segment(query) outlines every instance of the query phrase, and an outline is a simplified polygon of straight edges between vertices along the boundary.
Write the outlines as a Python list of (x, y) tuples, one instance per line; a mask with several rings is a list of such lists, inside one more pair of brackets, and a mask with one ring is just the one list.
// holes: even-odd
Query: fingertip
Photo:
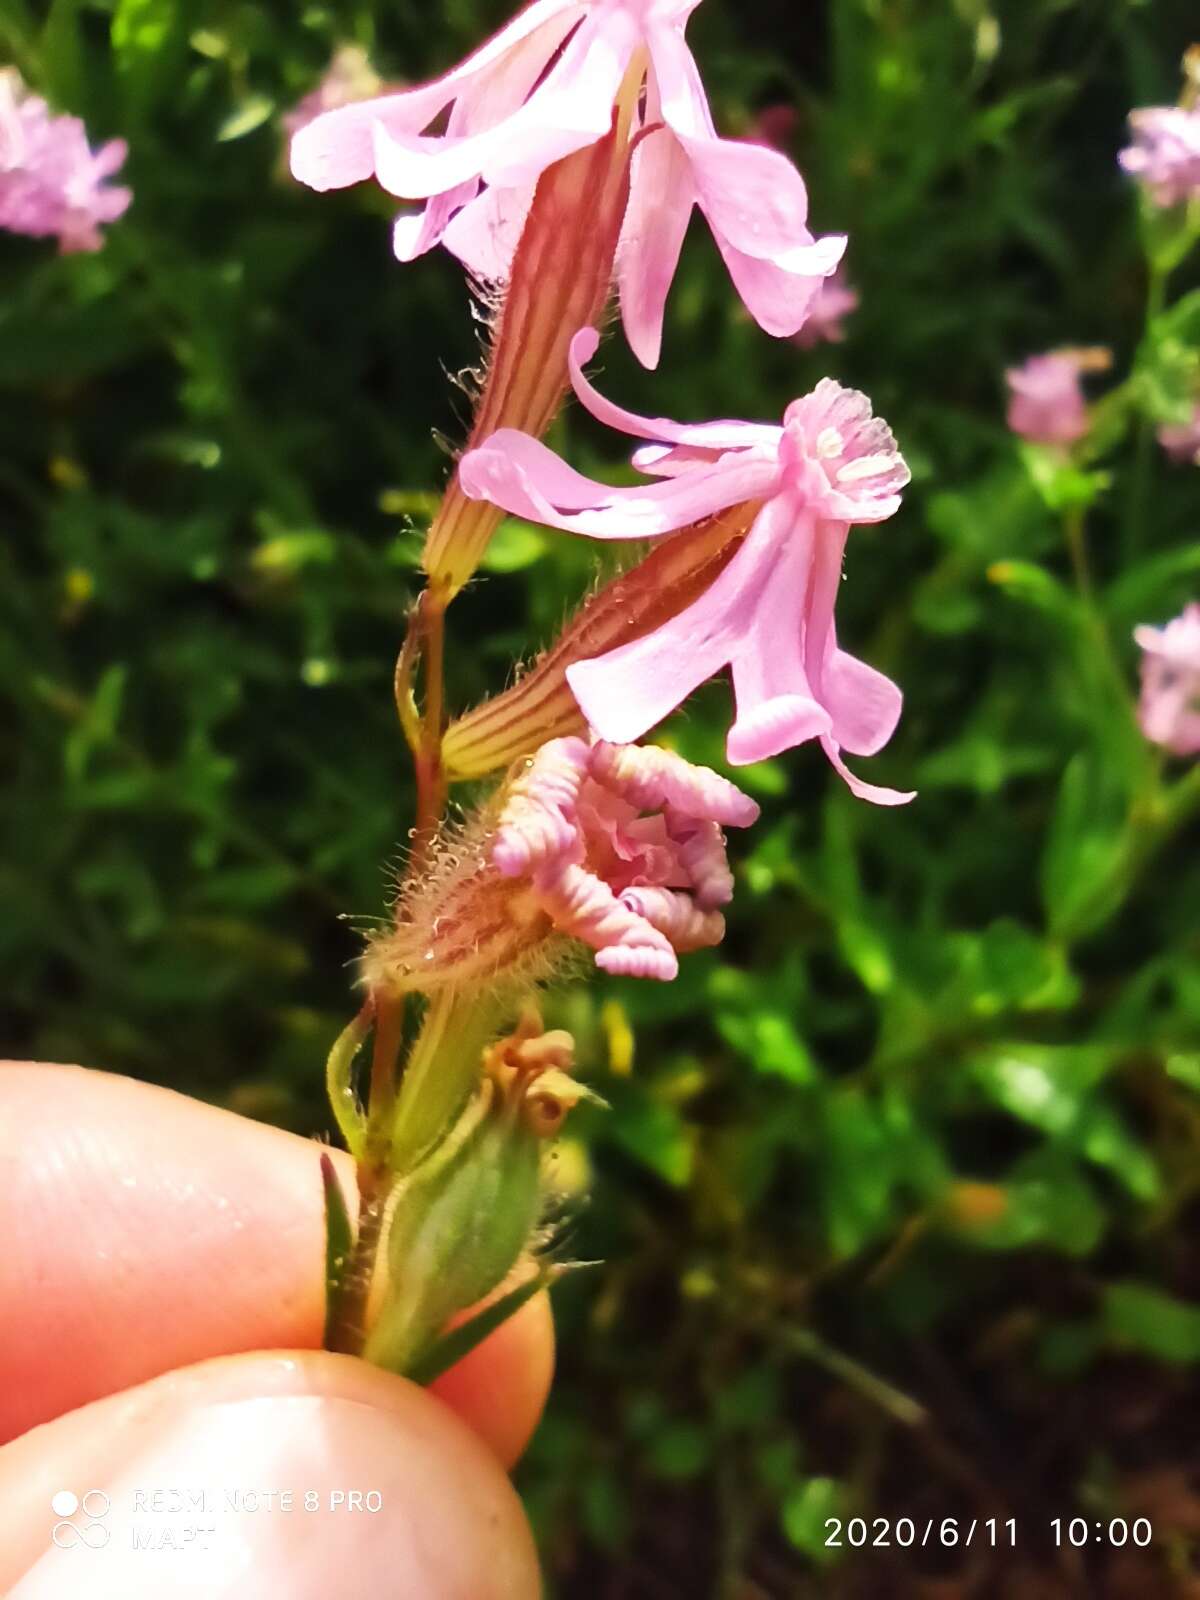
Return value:
[(462, 1417), (488, 1445), (505, 1468), (513, 1466), (524, 1451), (545, 1407), (553, 1376), (555, 1353), (554, 1328), (549, 1296), (541, 1292), (430, 1387), (436, 1395)]
[[(348, 1358), (319, 1353), (273, 1353), (206, 1362), (70, 1414), (0, 1451), (11, 1535), (0, 1542), (0, 1571), (5, 1593), (28, 1600), (62, 1596), (87, 1558), (89, 1593), (140, 1600), (168, 1592), (222, 1600), (250, 1592), (304, 1598), (354, 1593), (439, 1600), (534, 1600), (540, 1591), (536, 1554), (518, 1499), (493, 1456), (470, 1429), (425, 1390)], [(50, 1539), (55, 1515), (45, 1491), (50, 1484), (100, 1492), (106, 1502), (102, 1542), (83, 1551)], [(16, 1483), (27, 1501), (14, 1508), (8, 1492)]]

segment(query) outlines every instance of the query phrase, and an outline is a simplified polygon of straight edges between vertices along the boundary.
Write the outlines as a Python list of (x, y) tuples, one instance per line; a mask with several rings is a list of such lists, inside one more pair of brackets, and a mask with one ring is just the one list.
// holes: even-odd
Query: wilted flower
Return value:
[(668, 981), (678, 974), (677, 954), (719, 943), (725, 930), (718, 908), (732, 897), (733, 881), (726, 861), (722, 825), (748, 826), (758, 817), (758, 805), (728, 781), (665, 750), (564, 738), (545, 744), (512, 786), (501, 814), (491, 859), (504, 877), (529, 880), (538, 903), (558, 929), (595, 949), (597, 966), (609, 973)]
[(1157, 436), (1160, 444), (1172, 460), (1181, 464), (1192, 464), (1200, 466), (1200, 403), (1197, 403), (1189, 420), (1181, 424), (1164, 424), (1157, 429)]
[(1142, 688), (1139, 706), (1139, 723), (1147, 739), (1182, 757), (1200, 753), (1200, 603), (1192, 603), (1177, 617), (1163, 627), (1139, 626), (1133, 636), (1142, 650)]
[(858, 293), (847, 283), (843, 269), (840, 265), (837, 272), (823, 281), (811, 305), (807, 319), (794, 341), (803, 348), (811, 348), (822, 342), (842, 342), (846, 336), (842, 320), (857, 309), (860, 299)]
[(634, 463), (663, 481), (636, 488), (610, 488), (579, 475), (538, 441), (503, 429), (460, 462), (462, 490), (522, 516), (589, 537), (619, 540), (655, 538), (740, 503), (758, 507), (752, 525), (737, 551), (701, 596), (640, 638), (566, 669), (571, 688), (596, 734), (621, 743), (640, 738), (725, 665), (731, 665), (738, 712), (727, 742), (727, 756), (734, 765), (758, 761), (815, 737), (855, 794), (880, 804), (900, 804), (912, 796), (864, 784), (845, 769), (840, 751), (871, 755), (885, 744), (900, 717), (901, 693), (891, 680), (837, 648), (833, 611), (850, 524), (884, 520), (896, 511), (909, 474), (886, 423), (872, 416), (868, 398), (827, 379), (787, 409), (782, 426), (729, 421), (687, 425), (636, 416), (601, 398), (580, 371), (598, 346), (595, 330), (584, 329), (571, 344), (571, 374), (576, 393), (597, 419), (638, 437), (658, 441), (635, 452)]
[(1164, 106), (1136, 110), (1128, 116), (1134, 142), (1119, 153), (1119, 161), (1124, 170), (1141, 181), (1157, 205), (1164, 207), (1181, 204), (1200, 194), (1200, 107)]
[(1090, 424), (1080, 381), (1083, 372), (1103, 370), (1110, 364), (1109, 352), (1096, 349), (1066, 349), (1029, 357), (1020, 367), (1007, 369), (1005, 378), (1011, 392), (1006, 419), (1012, 431), (1032, 442), (1068, 446), (1087, 434)]
[(77, 117), (52, 115), (45, 101), (29, 92), (14, 68), (0, 70), (0, 229), (36, 237), (57, 236), (62, 253), (100, 250), (103, 241), (98, 227), (119, 217), (130, 204), (131, 190), (106, 183), (125, 161), (128, 146), (121, 140), (109, 141), (94, 151), (89, 146), (83, 123)]
[(289, 136), (293, 136), (322, 114), (368, 99), (378, 94), (384, 85), (371, 65), (366, 51), (359, 45), (343, 45), (335, 53), (324, 75), (315, 88), (306, 95), (281, 119), (283, 128)]
[(371, 988), (388, 990), (470, 985), (542, 975), (553, 966), (555, 941), (577, 940), (595, 950), (597, 965), (611, 973), (668, 980), (678, 973), (677, 954), (720, 942), (725, 926), (717, 908), (731, 898), (733, 882), (725, 856), (723, 826), (749, 826), (758, 816), (758, 805), (727, 780), (664, 749), (616, 746), (568, 737), (551, 740), (524, 761), (493, 804), (444, 844), (425, 880), (408, 888), (393, 930), (372, 939), (365, 962)]
[[(621, 311), (629, 342), (645, 365), (655, 365), (659, 354), (664, 305), (692, 209), (700, 205), (743, 300), (762, 327), (780, 337), (798, 331), (821, 280), (836, 267), (846, 241), (838, 236), (815, 241), (806, 226), (807, 196), (802, 179), (784, 156), (761, 145), (718, 139), (694, 60), (684, 41), (685, 22), (699, 0), (537, 0), (464, 63), (431, 84), (329, 113), (300, 132), (292, 148), (294, 176), (320, 190), (345, 186), (373, 176), (397, 197), (428, 201), (422, 212), (398, 219), (394, 243), (399, 259), (410, 260), (442, 241), (481, 278), (506, 276), (538, 178), (554, 162), (606, 136), (630, 73), (645, 91), (633, 126), (632, 183), (618, 263)], [(444, 133), (425, 132), (449, 108)]]

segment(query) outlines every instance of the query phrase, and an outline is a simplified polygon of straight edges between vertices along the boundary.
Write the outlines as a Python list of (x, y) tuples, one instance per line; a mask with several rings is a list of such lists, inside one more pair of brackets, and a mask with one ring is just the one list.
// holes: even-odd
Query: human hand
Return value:
[[(74, 1067), (0, 1064), (0, 1441), (0, 1543), (0, 1592), (15, 1600), (202, 1595), (208, 1600), (370, 1594), (373, 1600), (531, 1600), (541, 1591), (532, 1541), (516, 1496), (501, 1469), (520, 1455), (544, 1402), (552, 1370), (553, 1338), (548, 1306), (539, 1296), (434, 1386), (433, 1394), (352, 1358), (319, 1351), (323, 1317), (323, 1204), (314, 1144), (159, 1088)], [(88, 1530), (98, 1549), (53, 1528), (62, 1520)], [(337, 1157), (345, 1191), (354, 1192), (349, 1161)]]

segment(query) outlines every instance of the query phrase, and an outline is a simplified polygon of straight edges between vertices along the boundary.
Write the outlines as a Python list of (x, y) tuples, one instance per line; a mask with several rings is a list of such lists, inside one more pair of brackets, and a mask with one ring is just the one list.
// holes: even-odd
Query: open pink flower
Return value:
[(1200, 194), (1200, 107), (1163, 106), (1137, 109), (1128, 116), (1134, 143), (1120, 152), (1118, 159), (1124, 170), (1142, 182), (1157, 206), (1166, 207), (1184, 203)]
[(1200, 755), (1200, 603), (1192, 603), (1177, 617), (1161, 628), (1143, 625), (1134, 630), (1134, 638), (1142, 650), (1142, 690), (1139, 705), (1139, 720), (1145, 738), (1179, 756)]
[(1090, 427), (1085, 399), (1081, 386), (1081, 373), (1098, 368), (1097, 352), (1066, 349), (1028, 357), (1020, 367), (1007, 369), (1005, 376), (1010, 392), (1006, 421), (1012, 431), (1032, 442), (1068, 446), (1086, 435)]
[(83, 124), (77, 117), (52, 115), (45, 101), (29, 92), (14, 69), (0, 70), (0, 229), (36, 237), (57, 236), (61, 253), (100, 250), (103, 241), (98, 227), (119, 217), (130, 204), (131, 190), (106, 182), (124, 162), (128, 147), (121, 140), (111, 141), (92, 151)]
[(1189, 420), (1181, 424), (1162, 424), (1157, 431), (1158, 441), (1169, 457), (1178, 464), (1191, 464), (1200, 466), (1200, 403), (1197, 403)]
[(597, 349), (597, 332), (585, 328), (571, 342), (571, 374), (576, 393), (597, 419), (634, 436), (658, 441), (635, 452), (634, 463), (660, 482), (636, 488), (609, 488), (575, 472), (544, 445), (517, 431), (501, 430), (459, 462), (463, 491), (519, 515), (589, 537), (620, 540), (653, 539), (744, 502), (759, 508), (742, 546), (701, 597), (646, 636), (567, 669), (569, 685), (596, 734), (620, 744), (637, 739), (680, 705), (697, 686), (731, 664), (737, 709), (726, 750), (732, 764), (753, 763), (815, 737), (855, 794), (882, 804), (902, 803), (912, 796), (864, 784), (844, 767), (841, 750), (868, 756), (884, 746), (898, 721), (902, 694), (890, 680), (837, 647), (833, 611), (849, 526), (892, 516), (909, 474), (886, 423), (873, 417), (868, 399), (827, 379), (787, 409), (782, 426), (730, 421), (685, 425), (633, 415), (604, 400), (585, 379), (580, 367)]
[[(537, 179), (552, 163), (606, 136), (626, 74), (645, 56), (644, 95), (635, 121), (630, 196), (618, 262), (621, 311), (629, 343), (646, 366), (657, 364), (665, 303), (693, 205), (704, 211), (737, 289), (760, 326), (779, 337), (797, 333), (820, 283), (837, 266), (846, 242), (841, 236), (815, 240), (806, 227), (807, 197), (802, 179), (784, 155), (759, 145), (718, 139), (694, 60), (684, 40), (685, 22), (699, 0), (537, 0), (459, 67), (431, 84), (330, 112), (299, 132), (292, 146), (292, 173), (316, 189), (338, 188), (374, 176), (392, 195), (428, 202), (421, 212), (398, 219), (394, 243), (399, 259), (410, 260), (442, 241), (479, 277), (502, 280), (507, 274)], [(425, 132), (448, 109), (444, 133)]]
[(837, 272), (823, 281), (811, 305), (808, 317), (800, 331), (795, 336), (795, 342), (803, 348), (812, 348), (823, 342), (841, 343), (845, 337), (844, 318), (856, 310), (860, 301), (859, 293), (846, 281), (843, 269), (840, 265)]

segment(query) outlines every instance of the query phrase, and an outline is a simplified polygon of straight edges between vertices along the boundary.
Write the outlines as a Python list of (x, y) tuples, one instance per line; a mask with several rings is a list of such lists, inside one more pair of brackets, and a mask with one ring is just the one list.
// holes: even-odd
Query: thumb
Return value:
[(90, 1600), (156, 1600), (164, 1594), (226, 1600), (251, 1594), (281, 1594), (295, 1600), (353, 1594), (428, 1600), (536, 1600), (540, 1587), (532, 1540), (517, 1497), (490, 1453), (458, 1418), (426, 1391), (350, 1358), (309, 1351), (228, 1357), (187, 1368), (72, 1412), (21, 1437), (0, 1451), (0, 1591), (16, 1600), (60, 1600), (86, 1592)]

